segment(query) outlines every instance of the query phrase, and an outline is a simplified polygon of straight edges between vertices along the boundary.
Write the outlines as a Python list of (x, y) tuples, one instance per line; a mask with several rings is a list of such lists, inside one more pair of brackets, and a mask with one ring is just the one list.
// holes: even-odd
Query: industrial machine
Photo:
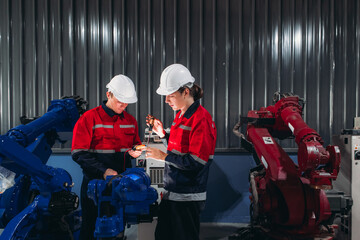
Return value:
[[(146, 173), (150, 176), (151, 186), (156, 190), (158, 195), (157, 204), (160, 204), (163, 195), (165, 191), (164, 186), (163, 180), (165, 164), (165, 161), (153, 159), (154, 158), (146, 158), (144, 151), (140, 157), (136, 159), (136, 165), (146, 170)], [(138, 239), (142, 239), (151, 240), (155, 239), (155, 230), (157, 223), (157, 215), (155, 210), (153, 222), (148, 222), (140, 223), (138, 226)], [(164, 152), (166, 152), (166, 148), (162, 141), (157, 134), (152, 134), (150, 128), (146, 128), (144, 136), (144, 144), (148, 147), (158, 148)], [(169, 128), (165, 129), (167, 133), (171, 132)]]
[[(341, 134), (333, 136), (333, 142), (338, 145), (341, 151), (342, 158), (341, 169), (339, 174), (338, 179), (334, 184), (334, 189), (341, 191), (348, 195), (352, 195), (351, 196), (353, 200), (351, 211), (347, 216), (341, 218), (340, 226), (342, 231), (344, 232), (344, 237), (341, 239), (355, 239), (359, 238), (360, 232), (359, 226), (360, 222), (360, 171), (360, 131), (359, 126), (354, 125), (354, 129), (346, 129), (342, 130)], [(355, 118), (355, 124), (359, 118)]]
[(109, 176), (106, 180), (91, 180), (88, 186), (88, 197), (93, 200), (98, 207), (98, 216), (96, 223), (94, 236), (98, 239), (106, 238), (107, 239), (122, 239), (124, 235), (124, 225), (136, 224), (143, 221), (150, 222), (152, 221), (152, 217), (150, 213), (150, 205), (157, 201), (158, 195), (156, 190), (150, 186), (151, 182), (149, 176), (146, 174), (144, 169), (138, 168), (130, 168), (123, 173), (113, 177)]
[[(332, 181), (336, 179), (339, 171), (340, 159), (340, 149), (336, 146), (323, 147), (323, 141), (319, 134), (308, 126), (301, 117), (305, 101), (292, 94), (281, 94), (277, 92), (274, 96), (274, 105), (249, 111), (247, 117), (241, 117), (240, 121), (234, 128), (234, 133), (239, 136), (243, 147), (253, 153), (257, 166), (251, 170), (249, 178), (251, 194), (251, 211), (252, 225), (262, 239), (312, 239), (316, 237), (325, 239), (333, 235), (333, 229), (325, 223), (331, 216), (330, 204), (323, 189), (332, 189)], [(283, 139), (293, 137), (298, 146), (298, 166), (278, 144), (277, 139)], [(242, 124), (247, 124), (246, 136), (240, 133), (239, 129)]]
[(79, 116), (85, 111), (86, 101), (78, 97), (66, 97), (59, 100), (52, 100), (47, 112), (43, 116), (33, 119), (23, 119), (27, 124), (18, 126), (10, 130), (4, 135), (0, 136), (0, 162), (3, 171), (5, 169), (17, 174), (14, 186), (6, 190), (0, 197), (0, 214), (1, 226), (4, 230), (0, 237), (1, 240), (15, 239), (72, 239), (72, 228), (74, 224), (69, 224), (65, 218), (78, 207), (78, 196), (70, 191), (73, 185), (71, 176), (64, 169), (47, 166), (46, 164), (52, 152), (51, 149), (57, 139), (62, 142), (66, 141), (60, 137), (58, 133), (63, 132), (71, 132)]

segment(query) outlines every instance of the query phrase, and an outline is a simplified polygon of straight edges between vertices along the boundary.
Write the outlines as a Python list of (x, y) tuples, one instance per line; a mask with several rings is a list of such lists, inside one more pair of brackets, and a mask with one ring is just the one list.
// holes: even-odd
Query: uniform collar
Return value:
[(123, 111), (121, 114), (118, 114), (113, 111), (113, 110), (106, 106), (107, 100), (106, 100), (102, 102), (102, 105), (101, 105), (104, 110), (110, 117), (117, 116), (122, 117), (120, 118), (124, 117)]
[(184, 117), (188, 119), (191, 118), (192, 114), (193, 115), (200, 105), (200, 103), (198, 99), (197, 101), (196, 101), (188, 108), (184, 114)]

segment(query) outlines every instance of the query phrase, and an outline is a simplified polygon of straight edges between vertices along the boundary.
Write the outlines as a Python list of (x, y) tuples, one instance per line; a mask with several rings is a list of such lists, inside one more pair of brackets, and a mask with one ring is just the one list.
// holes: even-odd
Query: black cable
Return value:
[(117, 178), (118, 177), (122, 178), (124, 176), (120, 174), (117, 175), (114, 175), (110, 180), (107, 185), (107, 187), (111, 187), (110, 186), (112, 183), (113, 179)]

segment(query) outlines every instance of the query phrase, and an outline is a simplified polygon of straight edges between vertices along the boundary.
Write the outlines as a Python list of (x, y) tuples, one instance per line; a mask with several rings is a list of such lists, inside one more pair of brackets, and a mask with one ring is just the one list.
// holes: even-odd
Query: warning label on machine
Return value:
[(274, 143), (271, 137), (263, 137), (263, 140), (265, 144), (274, 144)]

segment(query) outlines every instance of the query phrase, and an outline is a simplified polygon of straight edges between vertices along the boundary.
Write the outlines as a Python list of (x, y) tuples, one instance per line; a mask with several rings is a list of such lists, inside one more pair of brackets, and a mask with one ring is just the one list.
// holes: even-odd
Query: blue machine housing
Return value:
[(47, 161), (52, 153), (51, 148), (57, 140), (64, 141), (58, 137), (57, 133), (67, 131), (71, 132), (76, 122), (80, 115), (85, 109), (86, 102), (80, 98), (76, 97), (72, 97), (64, 99), (53, 100), (46, 113), (42, 116), (32, 121), (25, 125), (20, 125), (10, 130), (4, 135), (0, 135), (0, 165), (16, 173), (17, 176), (15, 185), (0, 195), (0, 225), (5, 228), (0, 237), (0, 240), (15, 239), (25, 239), (34, 226), (42, 219), (48, 216), (58, 218), (66, 215), (78, 207), (78, 197), (70, 191), (73, 185), (71, 175), (63, 169), (59, 168), (54, 168), (46, 165)]
[(124, 232), (124, 226), (127, 224), (135, 224), (139, 223), (139, 216), (149, 214), (149, 209), (150, 205), (156, 202), (158, 195), (156, 190), (150, 186), (151, 182), (149, 176), (145, 173), (144, 169), (138, 168), (130, 168), (120, 175), (109, 177), (105, 180), (91, 180), (88, 186), (88, 197), (91, 198), (98, 207), (98, 217), (96, 223), (94, 236), (97, 238), (103, 238), (116, 237), (120, 235)]

